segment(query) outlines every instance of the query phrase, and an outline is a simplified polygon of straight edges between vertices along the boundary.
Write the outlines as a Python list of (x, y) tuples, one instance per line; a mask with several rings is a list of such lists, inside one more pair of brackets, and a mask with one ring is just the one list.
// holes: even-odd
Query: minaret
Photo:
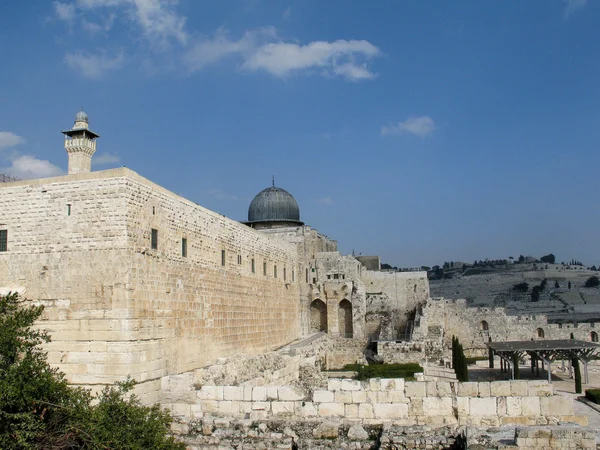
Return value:
[(91, 159), (96, 150), (96, 143), (95, 139), (100, 136), (89, 129), (89, 123), (87, 114), (82, 110), (76, 114), (74, 126), (71, 130), (61, 131), (65, 136), (65, 141), (64, 145), (68, 155), (68, 174), (86, 173), (91, 171)]

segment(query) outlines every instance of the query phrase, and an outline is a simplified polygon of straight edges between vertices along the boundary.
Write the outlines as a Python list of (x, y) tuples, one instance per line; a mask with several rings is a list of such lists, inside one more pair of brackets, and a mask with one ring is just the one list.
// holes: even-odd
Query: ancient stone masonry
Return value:
[[(298, 280), (283, 279), (283, 270), (293, 271), (297, 266), (296, 253), (291, 245), (268, 237), (241, 224), (192, 203), (150, 182), (127, 168), (99, 172), (2, 184), (0, 200), (4, 228), (8, 230), (8, 251), (0, 254), (0, 288), (2, 292), (18, 291), (48, 307), (41, 326), (49, 330), (54, 341), (48, 345), (49, 361), (64, 371), (72, 383), (91, 386), (112, 383), (130, 375), (140, 382), (138, 392), (146, 402), (157, 402), (161, 377), (200, 367), (220, 357), (242, 352), (255, 354), (284, 345), (300, 336), (298, 292)], [(182, 255), (182, 238), (187, 240), (186, 254)], [(265, 275), (261, 270), (264, 263), (268, 269)]]
[(498, 307), (468, 307), (466, 300), (451, 300), (438, 298), (429, 300), (422, 310), (418, 325), (415, 329), (413, 338), (417, 340), (422, 339), (441, 339), (445, 347), (450, 345), (452, 336), (456, 335), (466, 348), (475, 353), (488, 351), (485, 345), (491, 337), (493, 342), (539, 339), (569, 339), (572, 333), (575, 339), (590, 341), (598, 332), (598, 328), (594, 322), (582, 323), (549, 323), (546, 314), (526, 314), (514, 315), (508, 314), (504, 308)]

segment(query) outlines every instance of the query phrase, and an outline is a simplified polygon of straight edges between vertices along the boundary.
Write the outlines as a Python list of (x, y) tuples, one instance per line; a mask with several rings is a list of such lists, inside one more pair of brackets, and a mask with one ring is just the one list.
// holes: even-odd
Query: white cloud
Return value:
[(586, 6), (588, 0), (563, 0), (566, 4), (565, 11), (564, 16), (565, 14), (565, 18), (569, 17), (570, 15)]
[(76, 9), (74, 4), (62, 3), (58, 1), (54, 1), (53, 4), (56, 15), (59, 19), (68, 22), (70, 22), (74, 20), (76, 13)]
[(322, 68), (325, 75), (329, 70), (334, 74), (353, 81), (374, 77), (375, 75), (368, 71), (364, 63), (358, 64), (356, 58), (368, 59), (380, 54), (380, 50), (375, 46), (367, 41), (351, 40), (353, 41), (339, 40), (333, 42), (315, 41), (303, 46), (293, 43), (280, 42), (267, 44), (260, 47), (244, 61), (242, 68), (255, 71), (264, 70), (275, 76), (284, 77), (293, 72)]
[(185, 29), (186, 18), (178, 14), (175, 10), (176, 0), (77, 0), (76, 5), (82, 9), (91, 10), (102, 8), (125, 8), (126, 13), (136, 21), (141, 27), (147, 37), (165, 45), (168, 38), (173, 38), (182, 44), (186, 43), (189, 36)]
[(381, 135), (391, 135), (405, 133), (411, 133), (423, 137), (429, 135), (435, 130), (435, 126), (434, 122), (430, 117), (426, 116), (417, 117), (411, 116), (406, 121), (381, 127)]
[(330, 196), (326, 196), (328, 197), (321, 198), (317, 200), (317, 203), (323, 205), (329, 205), (333, 204), (333, 200)]
[(0, 131), (0, 149), (9, 148), (17, 145), (22, 144), (26, 141), (23, 138), (11, 132)]
[(118, 69), (124, 65), (124, 57), (122, 53), (112, 58), (105, 55), (96, 55), (80, 53), (68, 53), (65, 57), (65, 61), (70, 68), (79, 72), (85, 77), (93, 79), (99, 79), (108, 72)]
[(0, 171), (22, 179), (27, 179), (44, 178), (56, 176), (63, 174), (63, 171), (58, 167), (46, 160), (42, 160), (30, 155), (17, 155), (12, 158), (11, 166), (0, 169)]
[(226, 32), (221, 30), (211, 39), (197, 42), (186, 56), (186, 61), (193, 72), (228, 57), (236, 55), (242, 59), (241, 69), (248, 71), (265, 71), (277, 77), (286, 77), (292, 73), (307, 72), (318, 69), (322, 75), (339, 77), (354, 81), (374, 78), (376, 75), (368, 70), (366, 61), (381, 54), (379, 49), (368, 41), (360, 40), (338, 40), (333, 42), (315, 41), (305, 45), (281, 41), (272, 26), (245, 33), (239, 40), (232, 40)]
[(119, 163), (121, 160), (119, 156), (114, 154), (106, 153), (101, 153), (99, 154), (94, 156), (92, 160), (93, 164), (97, 165), (114, 164)]
[(289, 20), (291, 17), (291, 12), (292, 14), (291, 8), (289, 5), (284, 11), (282, 15), (282, 19), (285, 20)]

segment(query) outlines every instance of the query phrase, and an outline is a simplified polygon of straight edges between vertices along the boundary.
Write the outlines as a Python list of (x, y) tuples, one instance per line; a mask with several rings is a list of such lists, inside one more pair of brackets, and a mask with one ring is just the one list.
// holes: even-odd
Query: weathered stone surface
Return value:
[(297, 401), (304, 400), (305, 396), (303, 392), (299, 389), (294, 387), (284, 386), (278, 389), (278, 397), (280, 401)]
[(514, 396), (528, 396), (528, 382), (524, 380), (517, 380), (513, 381), (510, 381), (511, 387), (511, 395)]
[(479, 397), (489, 397), (490, 395), (490, 382), (479, 382), (478, 385), (478, 393)]
[(244, 399), (244, 387), (227, 386), (223, 388), (223, 396), (224, 400), (241, 401), (245, 400)]
[(540, 401), (540, 397), (521, 397), (522, 411), (523, 416), (531, 416), (533, 417), (541, 415)]
[(549, 416), (552, 415), (574, 415), (574, 410), (573, 399), (565, 397), (558, 395), (550, 397), (540, 397), (540, 406), (541, 414)]
[(450, 417), (453, 416), (453, 403), (451, 397), (424, 397), (423, 400), (423, 408), (425, 415), (430, 416)]
[(405, 383), (405, 393), (406, 397), (426, 397), (426, 384), (423, 382), (409, 382), (411, 381)]
[(477, 397), (479, 394), (479, 390), (478, 383), (474, 382), (459, 382), (458, 385), (458, 396), (463, 397)]
[(338, 437), (339, 433), (339, 425), (333, 422), (329, 422), (325, 421), (317, 426), (313, 431), (313, 436), (318, 439), (333, 439)]
[(345, 412), (344, 403), (321, 403), (318, 407), (319, 415), (323, 417), (332, 417), (334, 416), (343, 417)]
[(271, 408), (274, 416), (291, 416), (294, 414), (295, 410), (294, 406), (294, 402), (277, 401), (279, 402), (271, 402)]
[(349, 428), (347, 435), (349, 439), (353, 441), (358, 441), (367, 440), (369, 439), (369, 435), (362, 426), (358, 425), (354, 425)]
[(313, 401), (316, 402), (323, 402), (330, 403), (334, 401), (334, 393), (330, 391), (326, 390), (315, 390), (313, 394)]
[(403, 418), (408, 416), (408, 404), (389, 404), (377, 404), (373, 405), (374, 411), (375, 418), (388, 419)]
[(361, 385), (360, 381), (356, 380), (343, 379), (341, 383), (341, 390), (346, 391), (357, 391), (361, 390)]
[(267, 388), (263, 386), (258, 386), (251, 388), (252, 390), (252, 401), (263, 402), (267, 400)]
[(496, 397), (481, 398), (473, 397), (469, 399), (469, 411), (470, 415), (481, 416), (489, 416), (498, 414), (497, 413), (496, 409), (497, 405)]
[(507, 396), (511, 396), (511, 385), (510, 381), (493, 381), (489, 383), (490, 387), (490, 396), (497, 397)]

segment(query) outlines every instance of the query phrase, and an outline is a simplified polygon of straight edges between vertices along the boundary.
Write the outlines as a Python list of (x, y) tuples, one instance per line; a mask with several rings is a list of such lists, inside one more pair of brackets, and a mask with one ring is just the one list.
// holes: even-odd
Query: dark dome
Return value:
[(300, 218), (299, 208), (297, 203), (293, 196), (283, 189), (278, 187), (273, 186), (263, 190), (255, 196), (249, 207), (248, 214), (248, 224), (267, 222), (288, 222), (292, 224), (302, 225)]

